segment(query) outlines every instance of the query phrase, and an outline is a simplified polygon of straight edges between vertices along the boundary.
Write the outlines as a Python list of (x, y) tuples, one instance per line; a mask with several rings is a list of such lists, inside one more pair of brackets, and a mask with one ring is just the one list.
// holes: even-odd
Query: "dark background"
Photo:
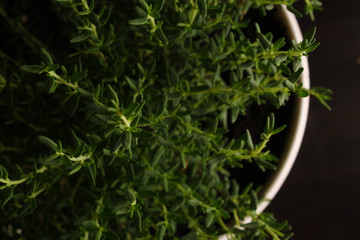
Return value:
[(324, 11), (315, 13), (316, 20), (312, 22), (306, 17), (299, 19), (300, 26), (305, 34), (312, 26), (317, 25), (317, 40), (321, 43), (318, 49), (309, 56), (311, 82), (312, 86), (321, 86), (333, 89), (333, 99), (330, 103), (332, 110), (328, 111), (319, 104), (315, 98), (311, 99), (308, 123), (301, 149), (294, 166), (282, 189), (266, 210), (274, 213), (276, 218), (280, 220), (288, 220), (293, 227), (295, 240), (352, 239), (360, 239), (359, 229), (360, 225), (360, 162), (358, 151), (360, 151), (360, 114), (359, 110), (360, 102), (360, 0), (339, 1), (333, 0), (323, 0)]

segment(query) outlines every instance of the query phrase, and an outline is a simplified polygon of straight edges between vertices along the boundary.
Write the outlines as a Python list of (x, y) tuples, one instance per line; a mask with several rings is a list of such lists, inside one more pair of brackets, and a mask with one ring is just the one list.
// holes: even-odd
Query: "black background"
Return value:
[(360, 149), (360, 116), (359, 112), (360, 98), (360, 0), (339, 1), (333, 0), (323, 0), (324, 11), (315, 13), (316, 20), (312, 22), (306, 17), (299, 19), (300, 26), (305, 34), (312, 26), (317, 25), (317, 33), (316, 37), (320, 44), (319, 48), (309, 56), (311, 85), (328, 87), (334, 91), (333, 99), (330, 103), (332, 110), (328, 111), (319, 104), (316, 99), (311, 98), (309, 117), (306, 131), (302, 146), (294, 166), (282, 189), (268, 207), (267, 211), (274, 212), (276, 218), (280, 220), (288, 220), (293, 227), (295, 235), (293, 239), (319, 240), (328, 239), (360, 239), (359, 229), (360, 225), (360, 160), (358, 156)]

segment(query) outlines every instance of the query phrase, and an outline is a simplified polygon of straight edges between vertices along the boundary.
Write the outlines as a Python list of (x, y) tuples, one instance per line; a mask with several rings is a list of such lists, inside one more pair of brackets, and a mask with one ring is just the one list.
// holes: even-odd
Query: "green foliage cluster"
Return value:
[[(45, 3), (41, 1), (0, 1), (0, 20), (7, 37), (1, 40), (0, 63), (0, 201), (2, 205), (0, 212), (1, 239), (215, 239), (224, 233), (235, 239), (288, 239), (291, 235), (287, 223), (277, 223), (271, 213), (256, 213), (259, 191), (251, 185), (245, 186), (231, 178), (229, 169), (242, 167), (244, 161), (252, 162), (262, 169), (275, 169), (276, 159), (266, 147), (271, 137), (281, 131), (285, 126), (276, 126), (274, 114), (269, 115), (258, 142), (248, 130), (240, 138), (230, 139), (227, 134), (230, 125), (245, 113), (251, 103), (263, 104), (267, 102), (278, 108), (284, 105), (290, 96), (306, 97), (311, 94), (320, 99), (324, 106), (329, 98), (327, 89), (304, 89), (299, 79), (302, 72), (301, 59), (318, 46), (313, 28), (300, 43), (293, 42), (285, 49), (286, 37), (261, 32), (261, 20), (256, 25), (251, 17), (258, 12), (263, 17), (280, 4), (297, 14), (293, 6), (294, 0), (139, 0), (112, 1), (108, 0), (56, 0)], [(305, 13), (311, 16), (322, 5), (316, 0), (305, 0)], [(249, 217), (252, 222), (244, 223)]]

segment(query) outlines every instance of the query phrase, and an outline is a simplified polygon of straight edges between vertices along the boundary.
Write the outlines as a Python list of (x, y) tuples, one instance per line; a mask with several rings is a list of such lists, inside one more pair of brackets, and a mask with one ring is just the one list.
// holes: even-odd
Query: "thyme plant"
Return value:
[[(329, 91), (321, 88), (305, 89), (299, 81), (302, 72), (301, 59), (317, 47), (314, 28), (298, 43), (262, 30), (262, 20), (280, 4), (299, 15), (293, 6), (294, 0), (128, 0), (124, 1), (92, 0), (18, 1), (0, 2), (0, 22), (3, 32), (0, 55), (0, 202), (2, 206), (0, 213), (1, 239), (215, 239), (224, 233), (235, 239), (287, 239), (291, 237), (287, 223), (278, 223), (271, 213), (256, 213), (257, 203), (263, 200), (258, 196), (259, 188), (234, 181), (229, 169), (242, 167), (244, 162), (251, 162), (263, 170), (276, 168), (276, 158), (267, 147), (269, 140), (286, 126), (276, 126), (274, 113), (268, 116), (260, 137), (246, 130), (240, 138), (232, 138), (227, 134), (240, 115), (245, 115), (249, 105), (271, 103), (276, 109), (286, 104), (290, 96), (299, 97), (315, 96), (326, 106)], [(319, 0), (305, 0), (305, 13), (313, 17), (313, 10), (321, 7)], [(255, 14), (261, 16), (255, 23)], [(252, 222), (243, 222), (249, 217)]]

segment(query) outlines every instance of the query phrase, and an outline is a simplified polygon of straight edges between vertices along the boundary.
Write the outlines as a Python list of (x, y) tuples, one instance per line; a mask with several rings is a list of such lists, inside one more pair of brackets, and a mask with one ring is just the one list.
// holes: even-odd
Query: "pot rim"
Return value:
[[(285, 147), (276, 169), (272, 174), (263, 187), (261, 194), (265, 200), (258, 204), (257, 212), (260, 213), (265, 209), (274, 198), (284, 183), (293, 166), (299, 151), (302, 142), (306, 127), (308, 116), (310, 100), (309, 97), (303, 98), (296, 97), (295, 100), (294, 114), (290, 124)], [(287, 10), (285, 6), (282, 6), (282, 11), (279, 11), (285, 21), (286, 27), (291, 38), (298, 42), (302, 41), (303, 37), (297, 20), (293, 13)], [(309, 89), (310, 87), (310, 75), (308, 60), (306, 56), (302, 56), (301, 67), (304, 69), (300, 80), (303, 84), (304, 88)]]

